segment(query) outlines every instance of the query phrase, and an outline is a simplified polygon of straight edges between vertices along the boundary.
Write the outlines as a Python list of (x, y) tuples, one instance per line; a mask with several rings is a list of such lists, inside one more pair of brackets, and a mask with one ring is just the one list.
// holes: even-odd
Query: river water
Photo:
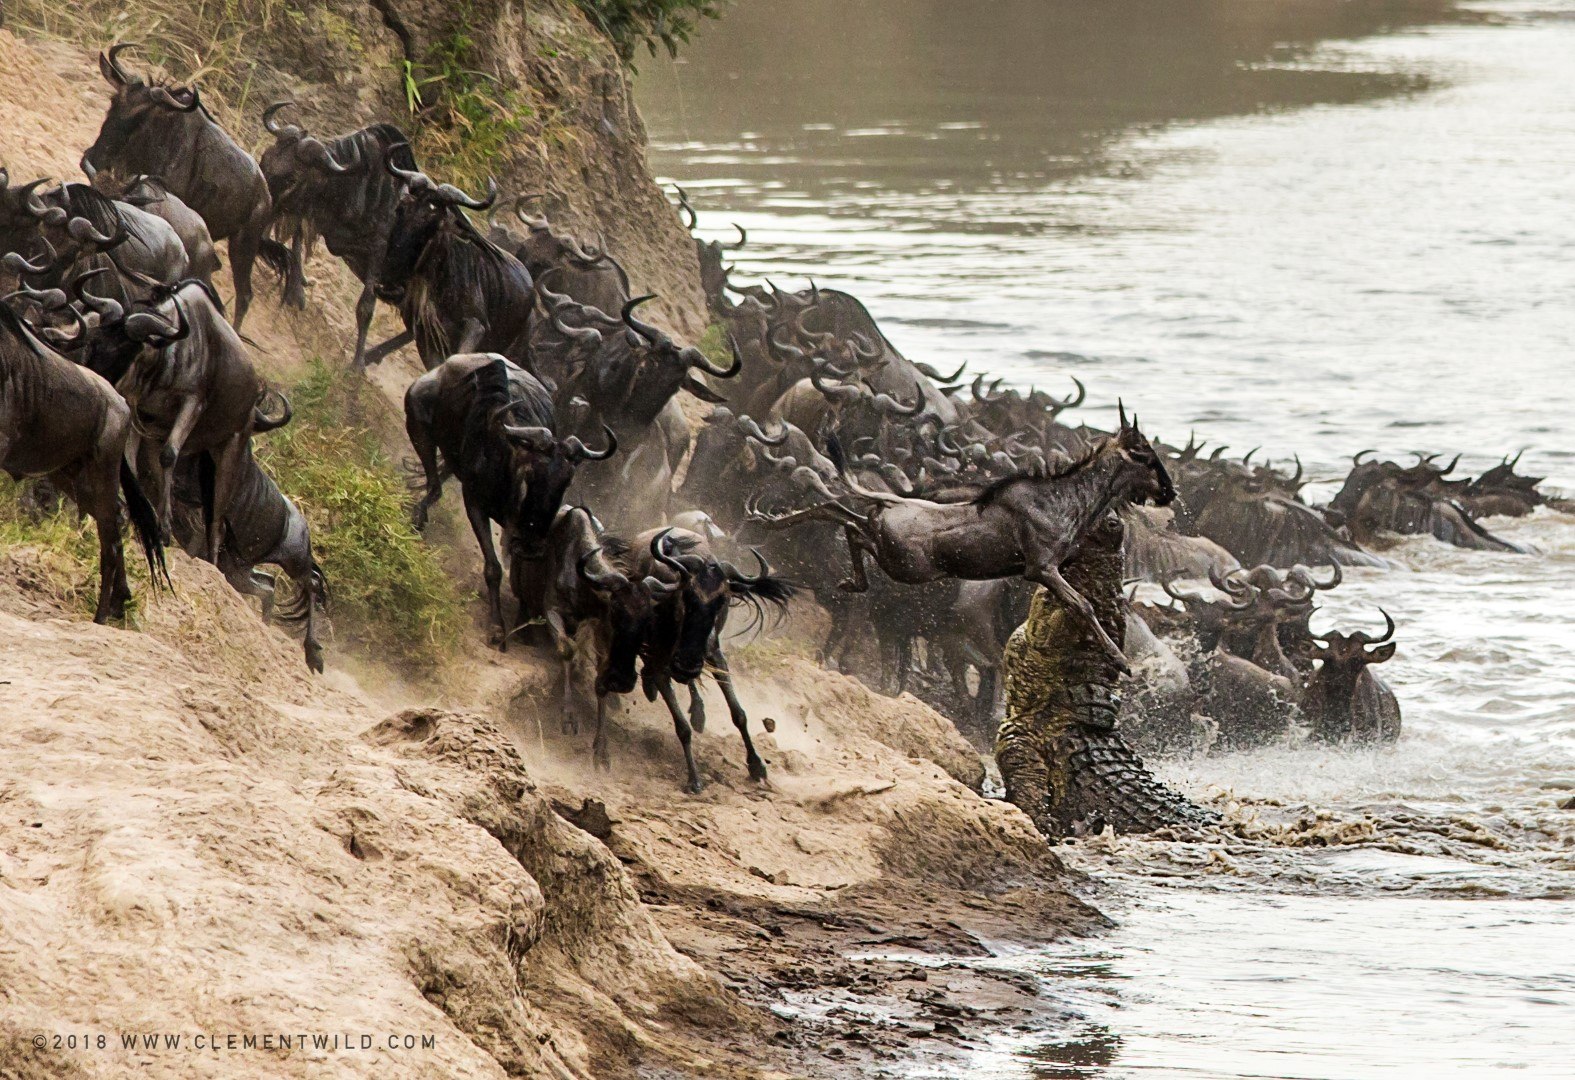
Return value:
[[(686, 184), (708, 237), (749, 230), (736, 275), (801, 288), (805, 274), (857, 293), (908, 356), (1058, 389), (1074, 374), (1089, 385), (1088, 421), (1111, 422), (1120, 396), (1155, 434), (1180, 443), (1188, 434), (1305, 461), (1318, 478), (1339, 478), (1357, 449), (1464, 451), (1463, 470), (1529, 446), (1522, 465), (1575, 489), (1575, 6), (1308, 0), (871, 1), (745, 0), (707, 30), (679, 63), (646, 59), (640, 87), (656, 171)], [(1462, 552), (1419, 538), (1393, 548), (1394, 570), (1350, 572), (1317, 624), (1381, 625), (1379, 603), (1400, 623), (1398, 656), (1384, 669), (1402, 701), (1406, 734), (1392, 749), (1337, 750), (1297, 747), (1156, 763), (1169, 780), (1228, 809), (1243, 836), (1190, 844), (1133, 839), (1067, 845), (1067, 861), (1093, 875), (1094, 899), (1119, 925), (1099, 938), (989, 961), (1042, 976), (1052, 1006), (1042, 1028), (980, 1048), (964, 1074), (986, 1078), (1575, 1076), (1575, 812), (1557, 808), (1575, 792), (1575, 520), (1547, 513), (1494, 528), (1539, 548), (1533, 557)]]

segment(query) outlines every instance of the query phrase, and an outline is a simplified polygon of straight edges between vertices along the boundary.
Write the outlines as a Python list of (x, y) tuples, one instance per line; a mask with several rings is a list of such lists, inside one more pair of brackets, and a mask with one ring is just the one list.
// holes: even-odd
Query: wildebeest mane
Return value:
[(96, 231), (106, 236), (116, 234), (125, 224), (118, 209), (113, 201), (89, 185), (71, 182), (64, 187), (66, 207), (71, 216), (87, 219)]
[(1082, 471), (1095, 461), (1107, 440), (1100, 440), (1081, 456), (1058, 469), (1046, 473), (1031, 469), (1019, 470), (993, 481), (977, 494), (971, 502), (982, 512), (995, 502), (1008, 488), (1022, 481), (1066, 479)]

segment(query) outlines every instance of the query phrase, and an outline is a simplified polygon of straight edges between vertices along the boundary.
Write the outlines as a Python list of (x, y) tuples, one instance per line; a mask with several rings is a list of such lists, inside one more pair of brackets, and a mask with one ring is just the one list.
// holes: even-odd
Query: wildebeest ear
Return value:
[(1368, 663), (1382, 663), (1392, 658), (1395, 652), (1395, 643), (1388, 643), (1368, 650), (1365, 655)]
[(687, 375), (681, 385), (681, 389), (704, 401), (715, 404), (725, 404), (729, 399), (708, 387), (692, 375)]

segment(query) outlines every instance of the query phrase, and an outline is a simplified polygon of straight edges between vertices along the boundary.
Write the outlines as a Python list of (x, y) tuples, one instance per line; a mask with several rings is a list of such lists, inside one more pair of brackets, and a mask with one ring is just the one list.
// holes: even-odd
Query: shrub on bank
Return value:
[(410, 661), (450, 652), (463, 630), (465, 615), (458, 587), (442, 567), (437, 551), (423, 542), (409, 523), (407, 490), (399, 466), (388, 457), (362, 413), (363, 381), (343, 366), (333, 366), (314, 360), (306, 377), (288, 392), (296, 414), (289, 426), (258, 440), (257, 457), (283, 491), (299, 504), (311, 524), (315, 552), (329, 580), (332, 598), (331, 615), (338, 637), (351, 636), (375, 652)]

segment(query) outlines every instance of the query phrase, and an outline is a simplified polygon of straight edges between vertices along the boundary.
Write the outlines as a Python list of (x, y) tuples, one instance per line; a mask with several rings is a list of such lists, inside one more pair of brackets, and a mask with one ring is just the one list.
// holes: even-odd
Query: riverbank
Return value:
[[(0, 560), (0, 735), (12, 749), (0, 762), (0, 1069), (4, 1077), (281, 1076), (851, 1077), (897, 1061), (956, 1061), (987, 1034), (1034, 1022), (1038, 989), (1031, 979), (934, 967), (936, 959), (1048, 941), (1103, 924), (1070, 890), (1076, 882), (1015, 810), (977, 795), (984, 767), (948, 721), (912, 698), (884, 699), (771, 640), (734, 646), (741, 693), (753, 716), (776, 729), (756, 739), (773, 772), (767, 787), (746, 780), (736, 733), (724, 720), (696, 739), (705, 792), (683, 794), (680, 750), (661, 706), (634, 700), (613, 722), (611, 772), (590, 768), (589, 733), (560, 733), (556, 663), (519, 646), (503, 656), (482, 647), (479, 559), (450, 496), (427, 534), (436, 558), (463, 596), (462, 627), (428, 649), (407, 633), (398, 657), (368, 649), (369, 634), (344, 614), (326, 641), (328, 674), (310, 678), (295, 643), (205, 565), (172, 552), (173, 592), (154, 592), (142, 576), (130, 628), (92, 626), (90, 548), (68, 518), (35, 531), (19, 516)], [(12, 36), (0, 37), (0, 117), (10, 175), (68, 177), (97, 130), (105, 95), (88, 47)], [(347, 359), (355, 288), (342, 266), (318, 252), (307, 312), (280, 311), (267, 274), (247, 329), (266, 377), (287, 388)], [(664, 321), (680, 330), (700, 318), (691, 255), (641, 238), (683, 231), (641, 171), (607, 240), (641, 282), (675, 283)], [(328, 422), (367, 433), (374, 448), (358, 466), (402, 484), (400, 398), (419, 366), (397, 356), (371, 372), (362, 394), (335, 384)], [(329, 492), (291, 490), (322, 530), (340, 527)], [(330, 579), (367, 570), (329, 563)], [(381, 312), (373, 336), (393, 328)]]

